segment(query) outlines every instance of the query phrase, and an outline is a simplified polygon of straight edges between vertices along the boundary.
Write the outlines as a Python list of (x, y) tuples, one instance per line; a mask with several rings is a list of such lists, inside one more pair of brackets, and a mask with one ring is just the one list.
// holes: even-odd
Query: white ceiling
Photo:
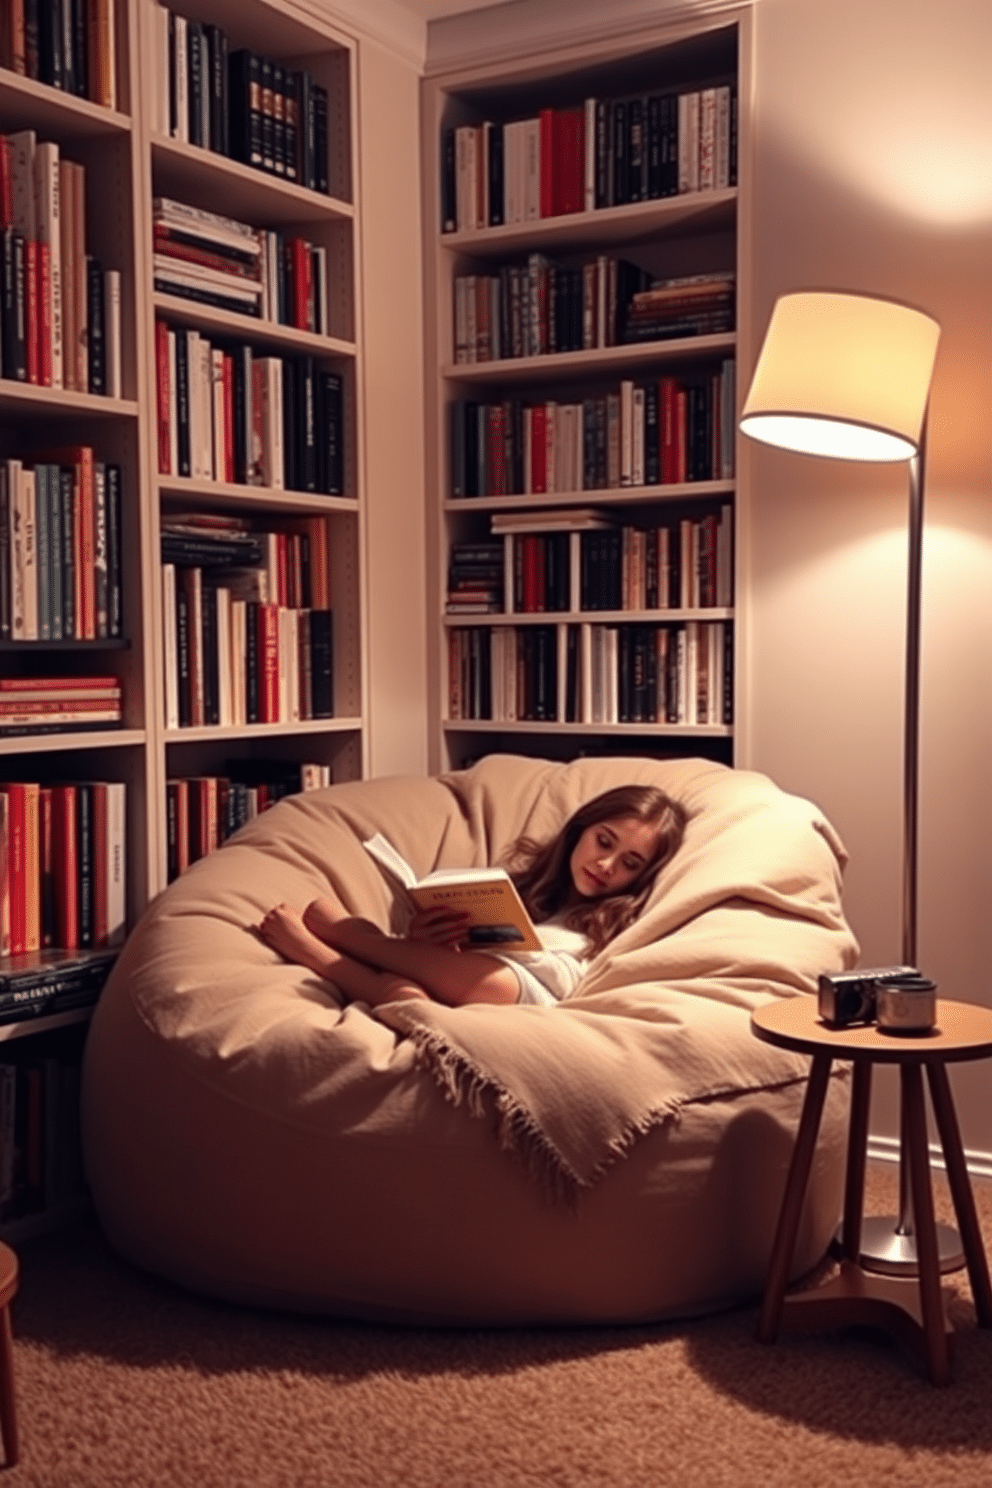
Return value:
[(427, 21), (474, 10), (501, 3), (508, 3), (508, 0), (396, 0), (402, 7)]

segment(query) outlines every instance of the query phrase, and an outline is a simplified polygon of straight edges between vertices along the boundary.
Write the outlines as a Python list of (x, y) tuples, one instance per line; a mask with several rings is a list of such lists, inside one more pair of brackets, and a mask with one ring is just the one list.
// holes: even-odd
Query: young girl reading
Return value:
[(628, 785), (608, 791), (576, 810), (555, 839), (543, 845), (519, 838), (509, 852), (509, 870), (545, 948), (538, 952), (493, 952), (464, 949), (465, 916), (442, 908), (415, 914), (404, 937), (388, 936), (371, 922), (350, 916), (333, 894), (313, 901), (302, 914), (285, 903), (272, 908), (258, 927), (262, 938), (288, 961), (303, 965), (340, 989), (348, 999), (376, 1005), (400, 999), (432, 999), (455, 1007), (475, 1002), (553, 1004), (576, 988), (584, 963), (636, 919), (647, 900), (659, 869), (670, 860), (681, 843), (686, 819), (684, 809), (653, 786)]

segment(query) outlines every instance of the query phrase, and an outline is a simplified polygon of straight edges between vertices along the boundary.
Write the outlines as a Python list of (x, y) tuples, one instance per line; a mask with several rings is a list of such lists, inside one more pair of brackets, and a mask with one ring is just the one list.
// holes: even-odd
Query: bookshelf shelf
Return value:
[(662, 625), (689, 622), (733, 620), (733, 609), (721, 606), (709, 607), (629, 610), (533, 611), (496, 614), (447, 614), (443, 616), (443, 623), (447, 629), (484, 625), (488, 627), (515, 626), (539, 626), (587, 623), (610, 626), (631, 624), (642, 625)]
[(722, 334), (606, 347), (593, 350), (516, 358), (510, 357), (475, 363), (445, 363), (440, 374), (448, 381), (482, 384), (499, 384), (505, 382), (533, 384), (548, 382), (557, 374), (579, 377), (631, 370), (642, 371), (650, 366), (698, 360), (733, 354), (736, 347), (736, 335)]
[(593, 506), (605, 503), (612, 505), (682, 503), (730, 495), (734, 492), (735, 482), (720, 480), (576, 490), (527, 495), (487, 496), (451, 498), (444, 500), (443, 510), (452, 515), (469, 515), (483, 511), (529, 511), (536, 507), (552, 510), (557, 507)]
[(5, 69), (0, 69), (0, 105), (5, 123), (5, 130), (15, 128), (57, 129), (65, 140), (81, 138), (126, 137), (132, 132), (132, 121), (129, 115), (69, 94)]
[[(103, 732), (91, 730), (48, 735), (42, 734), (33, 734), (20, 737), (0, 737), (0, 756), (22, 758), (27, 750), (33, 755), (44, 754), (50, 755), (72, 752), (132, 749), (147, 744), (146, 731), (134, 729), (109, 729)], [(3, 769), (4, 778), (9, 778), (10, 771)]]
[(715, 725), (673, 725), (662, 723), (638, 724), (631, 723), (555, 724), (539, 721), (521, 721), (465, 720), (445, 719), (444, 724), (445, 732), (453, 737), (457, 734), (546, 737), (552, 734), (563, 738), (586, 739), (605, 737), (616, 739), (631, 737), (646, 739), (661, 737), (668, 739), (728, 739), (733, 736), (730, 727)]
[(0, 378), (0, 417), (8, 412), (13, 417), (28, 417), (49, 420), (54, 416), (62, 418), (71, 413), (102, 420), (115, 419), (138, 419), (140, 412), (139, 404), (133, 399), (116, 399), (105, 396), (66, 389), (33, 385)]
[(211, 330), (232, 339), (284, 349), (289, 353), (316, 355), (326, 360), (348, 364), (353, 362), (357, 353), (356, 342), (335, 337), (318, 335), (269, 320), (228, 311), (155, 291), (152, 297), (153, 306), (160, 316), (174, 323)]
[[(225, 726), (209, 726), (193, 728), (167, 729), (164, 735), (166, 743), (170, 745), (183, 745), (196, 742), (208, 742), (214, 744), (227, 740), (244, 739), (270, 739), (283, 737), (287, 731), (286, 723), (254, 724), (233, 727)], [(358, 733), (363, 725), (360, 716), (314, 720), (299, 720), (292, 723), (291, 728), (294, 735), (299, 737), (349, 734)]]
[(215, 211), (261, 227), (336, 222), (351, 223), (356, 215), (353, 204), (268, 175), (242, 163), (201, 147), (173, 140), (159, 134), (152, 138), (151, 153), (155, 194), (189, 199), (193, 195), (199, 197)]
[(185, 506), (192, 502), (219, 509), (257, 507), (262, 511), (322, 515), (356, 515), (360, 509), (358, 498), (244, 485), (234, 483), (228, 484), (160, 474), (157, 478), (157, 488), (161, 497)]

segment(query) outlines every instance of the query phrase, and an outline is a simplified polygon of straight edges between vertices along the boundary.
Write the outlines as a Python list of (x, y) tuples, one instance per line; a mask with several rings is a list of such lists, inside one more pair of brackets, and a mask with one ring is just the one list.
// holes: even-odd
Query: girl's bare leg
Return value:
[(473, 951), (459, 951), (443, 945), (387, 936), (369, 922), (348, 916), (333, 918), (310, 913), (311, 905), (304, 917), (308, 925), (321, 924), (320, 936), (329, 947), (369, 966), (410, 978), (436, 1000), (452, 1007), (470, 1003), (511, 1004), (519, 1001), (519, 983), (511, 967), (491, 956)]
[(375, 970), (328, 946), (308, 929), (298, 911), (286, 904), (280, 904), (267, 913), (258, 928), (265, 941), (288, 961), (308, 968), (323, 979), (334, 983), (349, 999), (362, 1001), (374, 1006), (401, 999), (428, 999), (423, 988), (407, 977)]

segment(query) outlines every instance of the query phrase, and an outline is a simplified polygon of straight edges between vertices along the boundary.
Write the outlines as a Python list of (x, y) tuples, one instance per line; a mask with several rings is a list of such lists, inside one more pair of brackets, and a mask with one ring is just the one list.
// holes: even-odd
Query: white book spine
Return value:
[(75, 269), (74, 223), (75, 215), (75, 184), (73, 163), (65, 160), (59, 162), (60, 207), (60, 236), (64, 338), (63, 380), (65, 387), (71, 390), (87, 391), (86, 381), (78, 383), (76, 350), (79, 340), (78, 313), (76, 299), (77, 276)]
[(155, 81), (154, 110), (153, 125), (157, 132), (167, 137), (170, 133), (169, 104), (170, 86), (169, 9), (159, 3), (153, 9), (153, 38)]
[(645, 482), (644, 455), (645, 449), (645, 390), (643, 386), (637, 386), (633, 388), (632, 417), (632, 453), (631, 484), (635, 486), (643, 486)]
[(242, 599), (231, 599), (231, 653), (230, 660), (232, 684), (232, 725), (243, 726), (247, 721), (246, 676), (247, 636), (247, 602)]
[(173, 69), (176, 109), (176, 121), (173, 133), (175, 138), (182, 142), (189, 142), (188, 92), (188, 45), (187, 22), (185, 17), (176, 12), (174, 16), (173, 43)]
[(219, 585), (216, 592), (217, 606), (218, 700), (218, 722), (221, 727), (229, 727), (234, 723), (233, 700), (231, 622), (232, 601), (230, 589)]
[(169, 444), (170, 448), (169, 465), (169, 474), (178, 474), (179, 465), (178, 448), (178, 420), (176, 396), (177, 378), (176, 332), (170, 329), (167, 334), (169, 377)]
[(59, 147), (51, 142), (38, 143), (34, 156), (35, 178), (35, 204), (38, 241), (47, 248), (49, 260), (48, 296), (51, 331), (51, 385), (58, 388), (64, 386), (63, 365), (63, 318), (62, 295), (59, 158)]
[(107, 396), (118, 399), (122, 397), (121, 287), (121, 276), (119, 270), (106, 270), (105, 275), (105, 328), (106, 388)]
[(10, 461), (7, 469), (16, 471), (10, 479), (12, 600), (11, 621), (13, 640), (38, 640), (37, 550), (36, 545), (36, 484), (34, 471), (23, 467), (20, 461)]
[(595, 98), (587, 98), (584, 105), (584, 207), (587, 212), (595, 209), (596, 205), (596, 111), (597, 107)]
[(267, 461), (266, 484), (273, 489), (284, 489), (283, 416), (282, 360), (278, 357), (266, 358), (265, 386), (265, 442)]
[(224, 352), (219, 348), (211, 348), (210, 361), (212, 404), (212, 476), (215, 481), (221, 482), (225, 480), (229, 453), (227, 449), (224, 388)]
[(110, 782), (107, 786), (107, 890), (106, 888), (108, 945), (122, 944), (126, 933), (126, 786), (124, 782)]
[(526, 120), (523, 132), (524, 154), (524, 221), (535, 221), (540, 219), (541, 180), (540, 122), (538, 118)]

